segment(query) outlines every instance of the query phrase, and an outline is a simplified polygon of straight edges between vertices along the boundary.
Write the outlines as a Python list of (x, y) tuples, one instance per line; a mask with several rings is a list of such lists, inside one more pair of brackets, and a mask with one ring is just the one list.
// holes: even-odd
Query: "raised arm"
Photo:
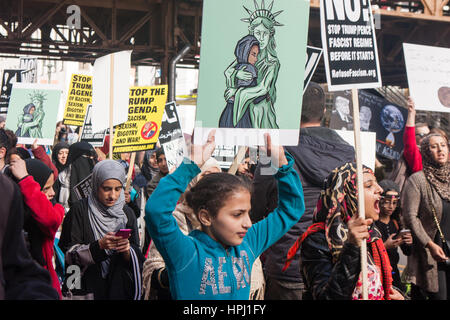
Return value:
[(268, 150), (268, 154), (272, 159), (272, 166), (278, 168), (275, 175), (278, 185), (278, 207), (264, 219), (252, 226), (249, 231), (246, 238), (256, 258), (269, 247), (278, 240), (294, 225), (299, 221), (305, 210), (303, 191), (299, 177), (295, 170), (292, 168), (294, 161), (293, 157), (287, 153), (285, 154), (283, 148), (271, 146), (270, 137), (266, 136), (268, 139), (266, 143)]
[(158, 250), (164, 258), (166, 265), (175, 268), (185, 266), (192, 258), (192, 254), (195, 249), (193, 241), (188, 237), (184, 235), (178, 226), (176, 220), (172, 214), (182, 193), (185, 191), (190, 181), (200, 173), (200, 168), (204, 162), (209, 159), (215, 147), (214, 130), (209, 135), (207, 143), (203, 146), (192, 145), (191, 150), (191, 159), (185, 158), (182, 164), (174, 172), (161, 179), (157, 187), (147, 202), (145, 210), (145, 221), (149, 232)]
[(191, 240), (181, 232), (172, 214), (180, 197), (186, 189), (189, 183), (200, 171), (199, 167), (194, 163), (185, 158), (182, 164), (171, 174), (161, 179), (157, 187), (152, 194), (147, 202), (145, 209), (145, 218), (146, 226), (155, 245), (165, 260), (166, 264), (174, 267), (184, 265), (186, 254), (182, 254), (194, 249)]
[(408, 116), (403, 137), (404, 149), (403, 153), (406, 163), (413, 173), (417, 172), (422, 170), (422, 158), (418, 147), (416, 143), (415, 134), (415, 116), (416, 114), (414, 101), (409, 97), (408, 100)]

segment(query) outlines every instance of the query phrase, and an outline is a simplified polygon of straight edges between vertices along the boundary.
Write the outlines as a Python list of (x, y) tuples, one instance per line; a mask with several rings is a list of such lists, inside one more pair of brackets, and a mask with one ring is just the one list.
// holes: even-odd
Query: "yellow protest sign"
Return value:
[(72, 74), (71, 82), (69, 87), (67, 100), (63, 118), (63, 123), (67, 125), (83, 126), (86, 113), (86, 109), (88, 105), (92, 103), (92, 76), (88, 76), (79, 74)]
[(150, 87), (131, 87), (130, 90), (128, 116), (128, 121), (115, 127), (113, 145), (113, 153), (135, 152), (154, 149), (158, 140), (168, 92), (168, 86), (165, 85)]

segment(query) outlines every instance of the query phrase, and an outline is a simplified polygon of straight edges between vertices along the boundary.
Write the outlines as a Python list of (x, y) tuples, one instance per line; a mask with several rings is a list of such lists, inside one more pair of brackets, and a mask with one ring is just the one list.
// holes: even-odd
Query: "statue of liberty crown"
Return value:
[(262, 17), (270, 20), (273, 22), (274, 26), (285, 26), (275, 20), (276, 17), (283, 12), (283, 10), (273, 13), (271, 12), (273, 7), (274, 1), (274, 0), (272, 2), (266, 10), (265, 5), (265, 4), (264, 0), (261, 0), (261, 5), (258, 5), (258, 4), (257, 0), (254, 0), (255, 8), (256, 10), (253, 12), (244, 6), (244, 9), (249, 13), (250, 17), (241, 19), (241, 21), (251, 24), (254, 20), (260, 17)]

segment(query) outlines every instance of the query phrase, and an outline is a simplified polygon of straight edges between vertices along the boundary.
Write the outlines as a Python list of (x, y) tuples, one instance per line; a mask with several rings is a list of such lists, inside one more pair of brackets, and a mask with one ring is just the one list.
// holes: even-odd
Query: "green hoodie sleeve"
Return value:
[(194, 163), (189, 160), (185, 159), (181, 165), (171, 174), (161, 179), (158, 185), (147, 202), (145, 209), (145, 222), (151, 237), (154, 242), (156, 247), (161, 254), (165, 261), (167, 266), (177, 269), (183, 267), (192, 259), (192, 255), (195, 250), (193, 242), (190, 238), (182, 233), (172, 213), (173, 213), (180, 197), (183, 194), (191, 180), (200, 173), (199, 167)]
[(288, 164), (281, 167), (274, 176), (278, 183), (278, 207), (264, 219), (253, 225), (249, 230), (245, 239), (248, 243), (251, 249), (255, 259), (273, 244), (277, 241), (299, 221), (305, 211), (304, 195), (302, 185), (299, 177), (297, 173), (293, 168), (294, 158), (288, 153), (286, 153)]

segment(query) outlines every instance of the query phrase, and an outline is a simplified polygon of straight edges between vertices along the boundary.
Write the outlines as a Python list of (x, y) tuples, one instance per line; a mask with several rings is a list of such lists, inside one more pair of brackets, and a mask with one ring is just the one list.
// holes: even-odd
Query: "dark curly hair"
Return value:
[(212, 216), (216, 216), (219, 211), (224, 205), (230, 195), (241, 190), (245, 190), (252, 194), (252, 183), (247, 179), (226, 173), (212, 173), (203, 177), (195, 186), (185, 193), (185, 200), (190, 208), (191, 207), (196, 215), (198, 214), (201, 209), (207, 210)]
[(16, 150), (17, 138), (13, 131), (6, 129), (1, 128), (0, 131), (0, 148), (4, 147), (6, 150), (5, 163), (9, 163), (9, 161), (10, 155), (16, 153)]

